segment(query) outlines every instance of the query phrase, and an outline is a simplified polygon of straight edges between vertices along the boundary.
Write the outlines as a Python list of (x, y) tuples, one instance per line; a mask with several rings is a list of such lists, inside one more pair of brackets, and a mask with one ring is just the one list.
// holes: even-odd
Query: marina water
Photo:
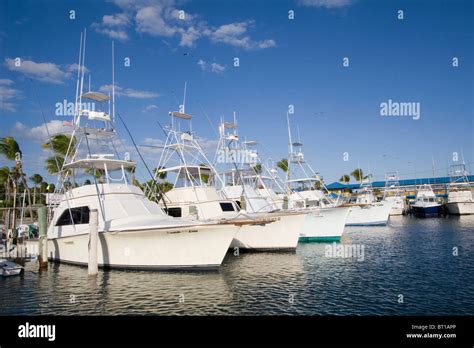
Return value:
[(330, 243), (300, 243), (296, 252), (252, 253), (241, 253), (237, 256), (230, 250), (218, 272), (163, 272), (100, 270), (98, 277), (88, 277), (87, 268), (66, 265), (50, 264), (50, 269), (39, 274), (36, 262), (28, 262), (23, 276), (0, 279), (0, 315), (392, 315), (474, 315), (474, 216), (419, 219), (408, 216), (391, 217), (388, 226), (374, 227), (347, 227), (341, 245), (364, 246), (364, 257), (328, 257), (327, 251), (335, 246)]

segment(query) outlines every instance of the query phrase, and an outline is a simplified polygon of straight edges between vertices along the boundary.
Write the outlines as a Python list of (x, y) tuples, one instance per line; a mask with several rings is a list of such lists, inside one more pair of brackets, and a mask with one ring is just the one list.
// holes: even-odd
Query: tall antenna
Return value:
[(89, 86), (89, 93), (91, 90), (91, 76), (90, 72), (88, 76), (89, 77), (88, 86), (89, 84), (88, 88)]
[(184, 89), (183, 104), (183, 113), (185, 113), (185, 109), (186, 97), (186, 93), (187, 83), (185, 80)]
[(79, 107), (81, 110), (82, 106), (82, 99), (84, 76), (85, 64), (85, 60), (86, 42), (86, 27), (84, 30), (84, 39), (82, 55), (82, 63), (81, 70), (82, 74), (81, 75), (80, 89), (79, 102), (80, 100)]
[(286, 175), (287, 187), (288, 191), (290, 187), (290, 183), (288, 182), (290, 179), (290, 169), (291, 157), (293, 153), (293, 149), (290, 124), (289, 116), (289, 112), (287, 110), (287, 122), (289, 141), (289, 153), (287, 161)]
[(236, 113), (234, 110), (233, 115), (234, 130), (234, 134), (236, 137), (238, 133), (237, 122)]
[(434, 156), (432, 156), (432, 166), (433, 178), (437, 177), (436, 176), (435, 171), (436, 173), (435, 169), (435, 165)]
[(114, 41), (112, 41), (112, 119), (114, 126), (115, 124), (115, 82), (114, 63)]
[(83, 41), (83, 33), (81, 30), (80, 41), (80, 47), (78, 60), (77, 71), (76, 93), (75, 98), (75, 106), (74, 123), (76, 122), (76, 118), (78, 113), (78, 103), (77, 105), (78, 99), (79, 87), (81, 64), (82, 43)]

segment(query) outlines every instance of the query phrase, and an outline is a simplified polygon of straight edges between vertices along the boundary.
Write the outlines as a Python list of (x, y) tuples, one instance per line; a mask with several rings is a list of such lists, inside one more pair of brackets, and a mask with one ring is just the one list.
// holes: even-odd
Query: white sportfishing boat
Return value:
[(437, 216), (441, 215), (442, 211), (442, 206), (439, 202), (430, 184), (423, 184), (418, 187), (416, 196), (415, 201), (411, 206), (411, 210), (414, 215), (420, 217)]
[(288, 201), (289, 209), (309, 211), (305, 224), (300, 234), (300, 241), (305, 242), (314, 242), (339, 241), (343, 234), (345, 225), (349, 214), (349, 208), (338, 206), (338, 202), (333, 201), (328, 195), (328, 191), (319, 173), (316, 173), (306, 160), (302, 149), (303, 145), (300, 140), (293, 142), (289, 116), (287, 113), (287, 119), (289, 146), (288, 169), (286, 173), (286, 181), (285, 185), (288, 196)]
[(355, 194), (345, 206), (350, 207), (350, 212), (345, 226), (371, 226), (386, 225), (389, 219), (390, 213), (392, 208), (393, 202), (385, 201), (378, 202), (375, 196), (369, 179), (362, 179), (360, 189), (355, 190)]
[[(208, 159), (191, 129), (190, 123), (193, 116), (173, 111), (170, 115), (172, 119), (172, 126), (165, 129), (167, 136), (155, 176), (155, 180), (174, 175), (173, 188), (164, 194), (163, 204), (168, 214), (198, 221), (216, 220), (221, 221), (228, 221), (240, 227), (236, 233), (230, 247), (253, 250), (270, 250), (295, 249), (298, 241), (298, 230), (305, 218), (304, 214), (284, 212), (275, 212), (267, 210), (258, 212), (241, 209), (240, 193), (237, 200), (219, 193), (213, 184), (220, 179), (213, 165)], [(169, 166), (174, 157), (177, 157), (177, 164)], [(184, 131), (186, 125), (181, 124), (189, 121), (189, 130)], [(175, 127), (176, 122), (180, 122), (179, 127)]]
[(449, 170), (450, 182), (448, 189), (448, 196), (446, 206), (449, 214), (456, 215), (467, 215), (474, 214), (474, 201), (471, 186), (468, 179), (468, 173), (465, 167), (465, 163), (460, 165), (451, 165)]
[[(88, 109), (83, 101), (87, 100), (95, 104), (108, 103), (110, 108), (110, 98), (102, 93), (92, 92), (82, 93), (82, 82), (84, 78), (84, 60), (85, 32), (83, 45), (81, 44), (78, 76), (82, 73), (76, 92), (76, 113), (74, 117), (70, 144), (59, 174), (57, 195), (63, 195), (58, 207), (53, 208), (53, 215), (48, 228), (48, 248), (50, 260), (81, 265), (88, 265), (89, 219), (92, 208), (98, 210), (98, 267), (135, 269), (215, 269), (221, 264), (232, 240), (239, 227), (232, 224), (216, 222), (203, 222), (173, 218), (165, 213), (157, 203), (148, 199), (140, 188), (130, 182), (136, 166), (127, 153), (121, 158), (114, 145), (115, 154), (102, 152), (93, 153), (94, 149), (102, 147), (108, 149), (116, 142), (114, 95), (114, 87), (112, 91), (112, 113)], [(82, 174), (88, 174), (92, 180), (92, 184), (77, 187), (76, 183)]]
[[(281, 209), (295, 212), (306, 213), (306, 218), (299, 235), (299, 241), (335, 241), (339, 240), (344, 230), (345, 221), (349, 210), (345, 208), (335, 208), (326, 195), (319, 190), (317, 199), (306, 201), (305, 197), (316, 193), (315, 186), (307, 192), (301, 192), (304, 197), (281, 181), (277, 174), (277, 170), (268, 165), (263, 165), (256, 150), (250, 151), (250, 147), (256, 145), (257, 141), (245, 141), (235, 147), (235, 151), (240, 150), (245, 153), (249, 153), (254, 161), (252, 166), (247, 165), (247, 169), (232, 170), (222, 174), (224, 179), (228, 183), (225, 187), (225, 192), (230, 196), (237, 198), (245, 190), (247, 200), (246, 204), (253, 210), (270, 209)], [(221, 132), (221, 145), (224, 139), (237, 143), (238, 137), (233, 123), (229, 128), (234, 129), (234, 133), (226, 134)], [(221, 123), (221, 131), (226, 128), (226, 123)], [(289, 128), (289, 135), (291, 139), (291, 132)], [(288, 196), (293, 197), (288, 200)], [(279, 191), (278, 195), (275, 190)]]
[(398, 173), (394, 172), (390, 172), (386, 174), (385, 183), (385, 187), (383, 201), (390, 202), (392, 203), (392, 207), (389, 214), (393, 216), (397, 215), (401, 215), (405, 213), (406, 207), (405, 198), (401, 196), (403, 192), (400, 188)]

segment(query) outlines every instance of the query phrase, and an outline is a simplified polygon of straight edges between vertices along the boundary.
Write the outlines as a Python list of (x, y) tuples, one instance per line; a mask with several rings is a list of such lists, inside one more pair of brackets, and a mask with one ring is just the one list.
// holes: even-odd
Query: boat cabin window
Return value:
[[(89, 211), (90, 211), (88, 206), (82, 206), (84, 207), (79, 207), (68, 209), (64, 211), (56, 222), (56, 226), (63, 226), (75, 224), (89, 224)], [(72, 215), (72, 220), (70, 219)]]
[(231, 211), (235, 211), (233, 204), (229, 202), (221, 202), (220, 204), (222, 211), (226, 212)]
[(180, 207), (175, 207), (177, 208), (171, 208), (165, 209), (165, 211), (169, 216), (176, 217), (182, 217), (182, 211)]

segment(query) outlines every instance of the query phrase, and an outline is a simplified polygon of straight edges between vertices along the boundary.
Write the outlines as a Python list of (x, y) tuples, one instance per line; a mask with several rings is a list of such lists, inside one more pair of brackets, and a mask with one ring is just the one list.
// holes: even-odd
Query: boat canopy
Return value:
[(88, 158), (82, 159), (65, 164), (64, 167), (67, 169), (80, 169), (97, 168), (95, 169), (107, 168), (107, 170), (117, 170), (122, 168), (133, 168), (137, 165), (132, 161), (118, 160), (101, 157), (97, 158)]
[(184, 113), (176, 112), (170, 112), (169, 115), (173, 117), (189, 120), (193, 119), (192, 118), (192, 116), (188, 114)]
[(211, 173), (211, 168), (207, 167), (208, 166), (190, 165), (178, 165), (180, 166), (176, 166), (167, 168), (162, 168), (157, 171), (158, 175), (159, 173), (172, 172), (179, 173), (186, 172), (188, 173), (192, 176), (203, 174), (207, 175)]
[(109, 100), (110, 99), (109, 96), (103, 93), (99, 92), (85, 92), (87, 93), (83, 93), (81, 96), (82, 99), (86, 99), (93, 100), (99, 102), (105, 102)]
[(307, 178), (301, 178), (288, 180), (288, 183), (292, 183), (305, 182), (310, 181), (317, 182), (321, 180), (317, 178), (312, 177), (314, 178), (309, 177)]
[(93, 120), (106, 121), (110, 122), (111, 120), (110, 116), (105, 112), (98, 111), (84, 110), (82, 111), (82, 115), (87, 116), (89, 120)]
[(228, 129), (232, 129), (236, 128), (236, 124), (235, 123), (225, 122), (224, 125), (224, 127)]

